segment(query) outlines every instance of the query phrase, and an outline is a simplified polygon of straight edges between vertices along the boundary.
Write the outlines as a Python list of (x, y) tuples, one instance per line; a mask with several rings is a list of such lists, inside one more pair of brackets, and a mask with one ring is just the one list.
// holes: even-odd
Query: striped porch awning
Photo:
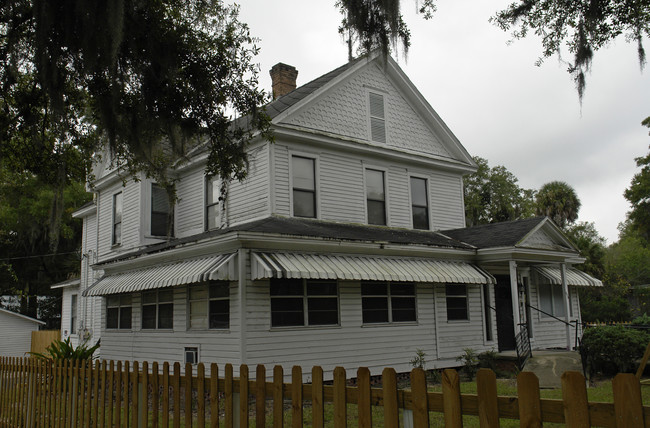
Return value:
[[(602, 287), (603, 285), (602, 281), (591, 276), (575, 268), (566, 268), (566, 277), (567, 285), (576, 286), (593, 286)], [(546, 279), (550, 284), (561, 285), (562, 283), (561, 272), (561, 268), (557, 266), (539, 266), (533, 268), (538, 274)]]
[(144, 268), (105, 275), (89, 288), (83, 292), (83, 296), (99, 296), (148, 290), (213, 280), (235, 280), (236, 271), (230, 262), (235, 257), (233, 253), (168, 263)]
[(335, 279), (346, 280), (393, 281), (439, 283), (483, 284), (496, 282), (493, 276), (476, 266), (468, 263), (456, 261), (447, 261), (423, 258), (409, 258), (345, 255), (315, 254), (287, 253), (254, 253), (251, 259), (252, 279), (275, 278)]

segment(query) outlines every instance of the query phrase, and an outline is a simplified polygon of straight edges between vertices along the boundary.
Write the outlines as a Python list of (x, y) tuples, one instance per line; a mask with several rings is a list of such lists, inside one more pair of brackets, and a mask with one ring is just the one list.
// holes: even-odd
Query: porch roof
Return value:
[[(566, 280), (568, 285), (577, 286), (595, 286), (602, 287), (603, 285), (602, 281), (591, 276), (575, 268), (566, 268)], [(562, 284), (561, 273), (561, 268), (556, 266), (538, 266), (533, 268), (537, 273), (549, 281), (549, 283), (557, 285)]]
[(233, 259), (236, 254), (232, 253), (164, 264), (112, 274), (107, 274), (82, 293), (86, 296), (99, 296), (147, 290), (162, 288), (210, 280), (233, 279), (233, 273), (228, 269), (229, 261)]
[(476, 266), (465, 262), (437, 260), (422, 258), (408, 258), (319, 254), (283, 253), (253, 253), (251, 264), (253, 280), (265, 278), (296, 278), (319, 279), (362, 280), (445, 283), (483, 284), (496, 282), (493, 276)]

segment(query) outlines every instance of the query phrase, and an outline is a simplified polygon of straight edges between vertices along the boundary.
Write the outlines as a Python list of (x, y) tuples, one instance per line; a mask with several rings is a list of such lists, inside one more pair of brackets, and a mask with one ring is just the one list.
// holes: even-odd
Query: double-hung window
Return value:
[(369, 224), (382, 225), (386, 225), (386, 206), (385, 181), (384, 172), (382, 171), (367, 168), (365, 172), (366, 188), (367, 217)]
[(422, 178), (414, 177), (410, 177), (411, 204), (412, 212), (413, 229), (422, 229), (427, 230), (430, 228), (429, 223), (429, 210), (427, 192), (427, 180)]
[(173, 293), (171, 289), (164, 289), (162, 290), (147, 291), (142, 293), (142, 329), (173, 329)]
[(152, 183), (151, 188), (151, 236), (167, 236), (168, 231), (170, 224), (170, 212), (171, 206), (167, 192), (163, 187), (155, 183)]
[(362, 319), (364, 324), (381, 323), (415, 322), (417, 318), (415, 283), (389, 282), (361, 282), (362, 308)]
[(220, 181), (217, 177), (206, 177), (206, 223), (206, 230), (218, 228), (221, 226)]
[(77, 332), (77, 309), (78, 311), (77, 304), (77, 294), (72, 294), (71, 297), (70, 321), (70, 333), (72, 334), (76, 334)]
[(208, 284), (194, 285), (190, 286), (189, 291), (189, 306), (190, 310), (189, 325), (190, 329), (229, 329), (230, 311), (229, 298), (230, 300), (229, 283), (226, 281), (215, 281)]
[(327, 280), (278, 279), (273, 278), (270, 283), (271, 313), (271, 327), (301, 326), (322, 326), (339, 324), (339, 306), (337, 281)]
[(467, 285), (463, 284), (446, 284), (446, 295), (447, 317), (448, 321), (469, 320), (468, 306)]
[(565, 317), (564, 299), (561, 285), (543, 284), (539, 284), (538, 287), (539, 291), (540, 307), (542, 311), (541, 316), (548, 319), (551, 315), (557, 317)]
[(122, 294), (120, 295), (109, 295), (106, 299), (106, 305), (107, 309), (106, 314), (106, 329), (132, 329), (132, 303), (131, 294)]
[(386, 130), (385, 121), (384, 100), (384, 96), (380, 94), (369, 92), (370, 129), (371, 140), (375, 142), (386, 143)]
[(292, 156), (292, 183), (293, 211), (293, 215), (297, 217), (317, 218), (316, 205), (316, 191), (315, 168), (315, 159), (298, 156)]
[(112, 228), (112, 245), (121, 245), (122, 217), (123, 203), (122, 192), (119, 192), (113, 195), (113, 205)]

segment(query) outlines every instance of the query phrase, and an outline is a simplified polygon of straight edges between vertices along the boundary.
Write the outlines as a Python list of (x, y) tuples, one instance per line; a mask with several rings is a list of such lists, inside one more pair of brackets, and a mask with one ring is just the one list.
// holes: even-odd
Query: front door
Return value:
[(495, 299), (497, 324), (498, 346), (498, 351), (515, 350), (515, 338), (513, 320), (512, 299), (510, 285), (510, 277), (507, 275), (496, 275), (497, 283), (495, 287)]

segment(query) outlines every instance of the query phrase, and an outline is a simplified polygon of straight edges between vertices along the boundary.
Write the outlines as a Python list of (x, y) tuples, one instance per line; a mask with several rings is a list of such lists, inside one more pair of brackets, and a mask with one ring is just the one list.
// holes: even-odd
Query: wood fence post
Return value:
[(205, 368), (203, 363), (199, 363), (197, 367), (197, 420), (198, 428), (205, 428)]
[(323, 369), (319, 366), (314, 366), (312, 369), (312, 428), (324, 428), (324, 403), (323, 380)]
[(256, 410), (256, 428), (265, 428), (266, 424), (265, 418), (266, 396), (266, 373), (265, 366), (259, 363), (256, 368), (256, 386), (255, 390), (256, 398), (255, 396)]
[(173, 366), (172, 388), (173, 390), (173, 428), (180, 428), (180, 370), (180, 362), (175, 362)]
[(462, 428), (462, 416), (459, 375), (456, 370), (450, 369), (443, 370), (442, 383), (443, 403), (445, 426), (447, 428)]
[(239, 392), (238, 409), (239, 418), (237, 425), (241, 428), (248, 428), (249, 415), (248, 411), (249, 379), (249, 374), (248, 367), (245, 363), (240, 365)]
[(184, 401), (184, 427), (192, 427), (192, 381), (193, 371), (192, 364), (188, 362), (189, 363), (185, 363)]
[(161, 422), (162, 428), (169, 428), (169, 396), (170, 392), (169, 389), (170, 385), (170, 381), (169, 377), (170, 367), (168, 362), (163, 362), (163, 374), (162, 403), (162, 407)]
[(385, 368), (382, 373), (383, 401), (384, 399), (384, 424), (385, 428), (399, 428), (399, 407), (397, 391), (396, 371), (392, 368)]
[(234, 428), (234, 417), (233, 378), (233, 369), (232, 364), (229, 363), (225, 365), (225, 372), (224, 376), (225, 380), (225, 385), (224, 392), (225, 398), (225, 424), (226, 428)]
[(372, 410), (371, 397), (370, 374), (369, 368), (364, 367), (360, 367), (357, 371), (358, 406), (358, 420), (359, 428), (372, 428)]
[(531, 372), (520, 372), (517, 377), (518, 406), (519, 410), (520, 426), (534, 428), (536, 427), (541, 428), (542, 424), (540, 397), (539, 380), (535, 374)]
[(284, 420), (284, 409), (283, 402), (284, 404), (283, 391), (284, 386), (283, 379), (283, 368), (279, 365), (275, 365), (273, 371), (273, 428), (282, 428)]
[(644, 428), (643, 406), (639, 379), (635, 375), (624, 373), (618, 373), (612, 382), (614, 403), (616, 422), (616, 427)]
[(303, 423), (303, 412), (302, 403), (303, 399), (302, 388), (302, 371), (300, 366), (293, 366), (292, 371), (291, 400), (292, 398), (292, 428), (301, 428)]
[(210, 424), (211, 428), (219, 428), (219, 397), (218, 380), (219, 382), (218, 366), (216, 363), (212, 363), (210, 369)]
[(334, 395), (333, 399), (334, 403), (334, 428), (347, 428), (347, 408), (346, 385), (346, 372), (344, 368), (339, 366), (335, 368), (333, 373), (334, 379), (333, 378)]
[(139, 416), (139, 397), (140, 393), (139, 370), (139, 364), (137, 360), (133, 362), (131, 377), (131, 389), (132, 393), (131, 404), (131, 428), (138, 428)]
[(138, 416), (140, 420), (139, 425), (144, 428), (148, 428), (149, 412), (148, 398), (149, 382), (149, 365), (147, 361), (142, 362), (142, 370), (141, 381), (140, 385), (138, 389), (140, 392), (140, 397), (138, 411)]
[(497, 396), (496, 377), (495, 373), (489, 369), (483, 368), (478, 370), (476, 379), (477, 383), (477, 389), (479, 412), (479, 423), (481, 428), (494, 428), (499, 427), (499, 413)]
[(426, 374), (422, 368), (414, 368), (411, 372), (410, 376), (411, 382), (411, 391), (413, 411), (413, 422), (416, 427), (429, 427), (428, 402), (428, 396), (426, 380)]
[[(152, 379), (151, 383), (152, 387), (152, 428), (158, 428), (159, 418), (159, 397), (160, 393), (159, 372), (159, 366), (158, 362), (152, 362)], [(163, 392), (168, 393), (168, 390)]]
[(581, 373), (573, 371), (567, 371), (561, 377), (563, 402), (566, 428), (587, 428), (591, 426), (585, 380), (584, 376)]
[(124, 425), (128, 427), (129, 423), (129, 413), (130, 405), (129, 397), (130, 373), (130, 363), (128, 360), (124, 362), (124, 370), (122, 374), (123, 378), (122, 380), (123, 392), (123, 398), (122, 402), (123, 406), (123, 417)]

